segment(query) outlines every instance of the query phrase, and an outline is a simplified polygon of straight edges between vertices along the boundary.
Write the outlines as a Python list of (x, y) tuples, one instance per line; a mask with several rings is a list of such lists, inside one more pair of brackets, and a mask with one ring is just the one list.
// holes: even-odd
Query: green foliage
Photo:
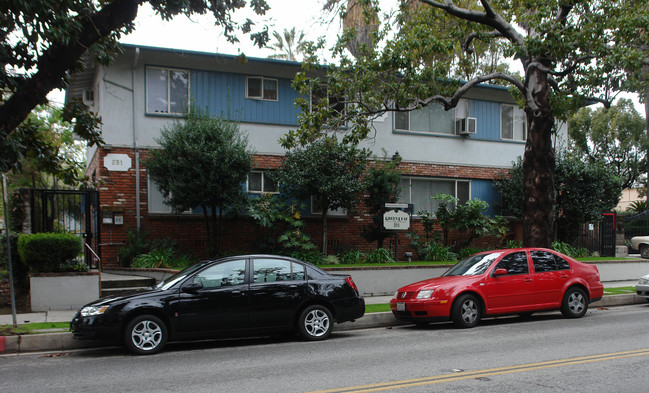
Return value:
[(383, 230), (382, 214), (386, 203), (393, 203), (397, 201), (400, 193), (399, 184), (401, 177), (398, 167), (402, 159), (398, 156), (388, 160), (387, 151), (383, 150), (383, 159), (375, 157), (374, 161), (367, 171), (364, 182), (365, 191), (367, 196), (364, 201), (369, 210), (368, 214), (372, 215), (372, 223), (363, 227), (362, 232), (364, 238), (369, 242), (377, 241), (378, 248), (382, 248), (384, 239), (391, 235)]
[(432, 198), (441, 201), (435, 215), (442, 229), (445, 245), (449, 245), (448, 238), (450, 231), (457, 231), (464, 235), (462, 244), (455, 246), (460, 249), (469, 247), (474, 239), (489, 236), (503, 237), (506, 232), (507, 225), (504, 219), (501, 217), (492, 218), (484, 214), (488, 207), (487, 202), (477, 199), (469, 200), (462, 204), (458, 204), (459, 200), (453, 196), (442, 194), (436, 194)]
[[(215, 19), (215, 25), (222, 27), (225, 37), (231, 42), (238, 42), (237, 33), (247, 34), (258, 47), (263, 47), (268, 40), (268, 26), (259, 23), (259, 30), (249, 17), (238, 23), (232, 15), (238, 10), (248, 8), (247, 2), (221, 2), (217, 5), (212, 1), (203, 0), (185, 1), (101, 1), (67, 0), (53, 3), (46, 1), (19, 1), (3, 2), (1, 9), (2, 31), (0, 61), (4, 66), (0, 71), (0, 91), (4, 92), (0, 105), (0, 172), (4, 173), (17, 166), (27, 155), (44, 153), (43, 159), (56, 159), (47, 141), (41, 141), (32, 126), (20, 125), (37, 105), (47, 101), (46, 95), (54, 89), (66, 87), (70, 71), (92, 68), (90, 64), (82, 65), (82, 55), (86, 62), (109, 63), (121, 49), (118, 44), (120, 37), (132, 31), (138, 7), (147, 2), (158, 16), (167, 21), (178, 15), (211, 14)], [(78, 100), (73, 98), (66, 105), (64, 118), (69, 121), (75, 118), (74, 133), (91, 144), (100, 142), (99, 120)], [(269, 7), (265, 0), (256, 0), (249, 3), (249, 10), (262, 16)]]
[(364, 263), (371, 263), (375, 264), (382, 263), (394, 263), (395, 261), (391, 254), (390, 250), (381, 248), (369, 251), (365, 256)]
[[(21, 260), (18, 251), (18, 241), (19, 235), (15, 233), (10, 233), (10, 242), (12, 265), (12, 271), (16, 285), (19, 289), (27, 289), (29, 285), (29, 275), (28, 277), (29, 269)], [(8, 274), (8, 265), (7, 244), (7, 231), (4, 234), (0, 236), (0, 270), (7, 271)]]
[(27, 265), (32, 272), (40, 273), (62, 271), (64, 265), (70, 265), (82, 250), (81, 241), (79, 237), (73, 234), (61, 233), (38, 233), (21, 235), (18, 240), (18, 252), (23, 263)]
[(573, 258), (582, 258), (590, 256), (588, 249), (581, 247), (574, 247), (567, 243), (562, 242), (558, 241), (552, 242), (552, 249), (562, 253)]
[(323, 229), (322, 252), (326, 255), (327, 219), (327, 211), (342, 208), (351, 211), (357, 202), (358, 196), (364, 188), (361, 177), (366, 167), (366, 161), (370, 153), (368, 149), (361, 149), (340, 143), (335, 138), (324, 138), (314, 141), (304, 148), (298, 148), (288, 151), (277, 178), (286, 195), (301, 200), (312, 199), (316, 206), (322, 210), (322, 223)]
[(328, 255), (323, 258), (322, 263), (322, 264), (329, 265), (336, 265), (341, 263), (340, 260), (337, 255), (335, 255), (331, 254), (333, 255)]
[(480, 252), (485, 251), (484, 249), (472, 247), (465, 247), (467, 248), (462, 248), (459, 253), (459, 260), (462, 260), (470, 256)]
[(351, 250), (346, 252), (339, 255), (339, 259), (341, 264), (355, 264), (362, 263), (362, 262), (365, 258), (365, 257), (364, 253), (359, 250)]
[(629, 211), (633, 213), (641, 213), (645, 211), (649, 210), (649, 202), (645, 200), (641, 200), (639, 201), (635, 201), (631, 203), (627, 209)]
[(118, 253), (119, 255), (119, 265), (123, 267), (130, 267), (134, 259), (138, 256), (145, 253), (149, 250), (149, 243), (146, 238), (146, 234), (141, 231), (128, 230), (126, 244), (120, 248)]
[(148, 253), (138, 255), (134, 260), (131, 267), (136, 268), (166, 268), (182, 270), (192, 265), (195, 261), (194, 259), (183, 255), (178, 255), (176, 250), (171, 247), (157, 247), (159, 248), (154, 248)]
[(427, 261), (452, 261), (457, 259), (457, 254), (454, 253), (449, 246), (445, 246), (435, 241), (433, 241), (423, 245), (421, 248), (417, 248), (417, 252), (421, 259)]
[(570, 140), (570, 152), (582, 161), (590, 163), (599, 163), (613, 169), (617, 177), (622, 178), (622, 188), (630, 188), (645, 182), (647, 167), (647, 160), (646, 153), (649, 148), (649, 140), (646, 134), (646, 121), (635, 109), (631, 100), (621, 99), (608, 109), (603, 107), (593, 110), (589, 108), (583, 108), (570, 118), (568, 125)]
[(508, 240), (506, 243), (505, 248), (508, 249), (513, 249), (522, 248), (522, 242), (517, 240)]
[(219, 236), (221, 220), (216, 219), (224, 210), (236, 211), (247, 197), (242, 187), (251, 168), (253, 151), (249, 151), (247, 138), (240, 130), (238, 124), (220, 117), (212, 116), (205, 110), (192, 106), (183, 121), (175, 121), (171, 127), (166, 127), (161, 130), (161, 137), (157, 139), (161, 149), (151, 151), (150, 156), (145, 162), (150, 176), (155, 182), (165, 198), (165, 203), (181, 212), (199, 206), (203, 208), (207, 235), (208, 255), (217, 255), (220, 249)]
[(292, 257), (315, 265), (322, 265), (325, 257), (321, 253), (316, 250), (310, 250), (312, 251), (304, 250), (294, 251), (288, 255)]
[(273, 49), (278, 53), (269, 56), (269, 58), (297, 61), (297, 55), (300, 55), (303, 51), (306, 44), (304, 40), (305, 36), (304, 32), (300, 31), (299, 35), (296, 33), (295, 26), (289, 30), (285, 28), (281, 34), (277, 30), (272, 33), (275, 40), (270, 46)]
[[(581, 224), (600, 221), (602, 213), (610, 211), (617, 205), (621, 192), (621, 183), (612, 169), (599, 163), (587, 164), (568, 156), (558, 156), (556, 166), (554, 213), (558, 240), (566, 242), (572, 242)], [(501, 206), (508, 206), (512, 215), (520, 217), (522, 213), (520, 209), (523, 190), (522, 172), (523, 168), (522, 161), (518, 160), (510, 171), (510, 177), (503, 176), (498, 181), (494, 182), (494, 186), (501, 196)]]

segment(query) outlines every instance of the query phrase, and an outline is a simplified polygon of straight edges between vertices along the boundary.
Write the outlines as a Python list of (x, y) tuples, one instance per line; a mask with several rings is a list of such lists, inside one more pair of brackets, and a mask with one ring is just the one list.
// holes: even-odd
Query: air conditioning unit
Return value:
[(94, 105), (94, 90), (90, 89), (86, 89), (85, 91), (84, 89), (82, 100), (85, 105), (92, 106)]
[(468, 117), (464, 118), (456, 119), (456, 135), (463, 135), (467, 136), (471, 134), (475, 134), (477, 129), (477, 119), (473, 117)]

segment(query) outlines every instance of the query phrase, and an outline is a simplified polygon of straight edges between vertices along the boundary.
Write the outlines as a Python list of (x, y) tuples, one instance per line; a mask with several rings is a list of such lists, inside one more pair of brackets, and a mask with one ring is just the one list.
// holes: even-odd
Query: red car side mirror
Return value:
[(494, 275), (494, 276), (498, 276), (507, 275), (508, 273), (507, 269), (499, 268), (495, 270)]

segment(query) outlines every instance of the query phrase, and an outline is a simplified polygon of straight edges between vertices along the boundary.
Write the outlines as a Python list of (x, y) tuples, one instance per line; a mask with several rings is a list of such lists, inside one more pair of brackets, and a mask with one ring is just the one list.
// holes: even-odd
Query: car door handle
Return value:
[(523, 281), (527, 282), (531, 282), (534, 281), (530, 278), (527, 278)]
[(567, 279), (569, 276), (565, 274), (563, 274), (559, 277), (563, 279)]
[(232, 291), (231, 294), (233, 297), (238, 297), (242, 295), (242, 292), (237, 290), (238, 291)]
[(289, 289), (296, 289), (299, 287), (296, 285), (291, 285), (290, 284)]

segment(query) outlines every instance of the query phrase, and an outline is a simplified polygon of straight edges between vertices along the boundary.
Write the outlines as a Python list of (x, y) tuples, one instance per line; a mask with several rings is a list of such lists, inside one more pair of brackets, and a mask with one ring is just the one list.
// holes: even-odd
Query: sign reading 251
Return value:
[(131, 168), (132, 162), (130, 157), (126, 154), (107, 154), (104, 158), (104, 166), (110, 171), (127, 171)]

